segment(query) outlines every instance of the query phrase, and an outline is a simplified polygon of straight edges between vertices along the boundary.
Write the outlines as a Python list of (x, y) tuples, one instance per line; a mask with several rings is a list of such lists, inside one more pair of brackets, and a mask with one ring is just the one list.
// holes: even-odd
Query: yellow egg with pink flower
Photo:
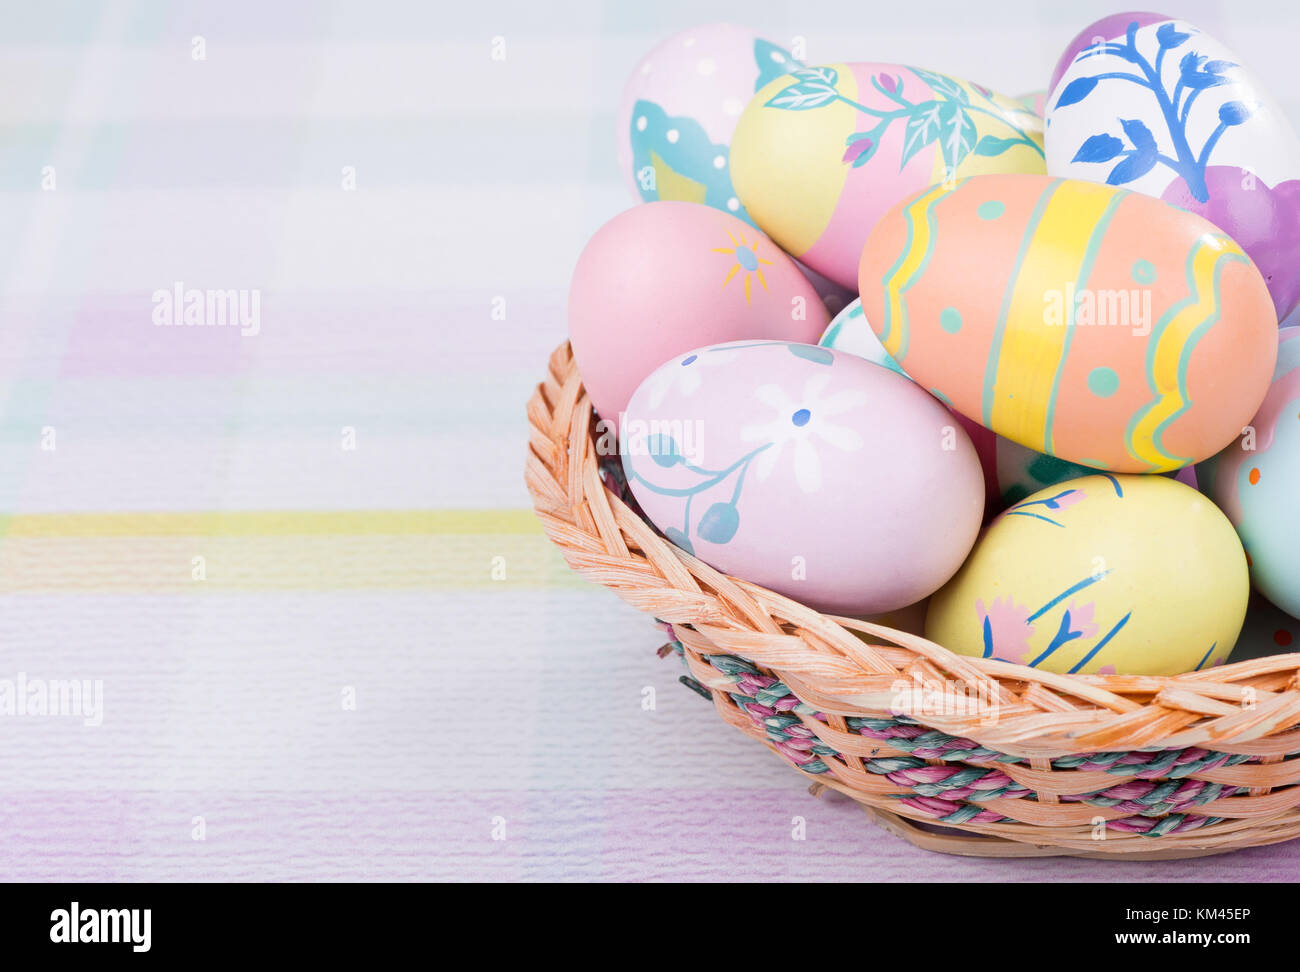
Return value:
[(739, 201), (755, 224), (791, 255), (840, 286), (857, 291), (859, 258), (870, 229), (894, 205), (928, 187), (986, 173), (1046, 173), (1042, 118), (1026, 105), (980, 85), (931, 70), (894, 63), (860, 62), (802, 66), (765, 84), (756, 93), (736, 123), (730, 149), (730, 175)]
[(1044, 489), (1011, 506), (988, 526), (960, 571), (931, 600), (926, 619), (926, 637), (958, 653), (1068, 674), (1172, 675), (1222, 664), (1232, 650), (1243, 625), (1249, 594), (1248, 568), (1243, 548), (1229, 520), (1210, 500), (1188, 486), (1166, 477), (1100, 474), (1074, 479)]

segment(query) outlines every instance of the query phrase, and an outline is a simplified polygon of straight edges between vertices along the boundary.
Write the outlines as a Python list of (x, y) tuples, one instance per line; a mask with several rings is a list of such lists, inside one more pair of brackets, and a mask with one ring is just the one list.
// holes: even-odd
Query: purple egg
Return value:
[(1197, 201), (1182, 178), (1172, 182), (1162, 195), (1164, 200), (1203, 216), (1233, 237), (1254, 261), (1268, 286), (1281, 320), (1300, 302), (1300, 205), (1300, 180), (1288, 180), (1273, 188), (1235, 167), (1210, 166), (1205, 175), (1209, 199), (1205, 202)]

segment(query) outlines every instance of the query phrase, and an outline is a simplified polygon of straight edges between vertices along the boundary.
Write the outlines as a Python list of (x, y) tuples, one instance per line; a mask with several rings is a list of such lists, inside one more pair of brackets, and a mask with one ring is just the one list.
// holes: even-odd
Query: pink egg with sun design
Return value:
[(742, 339), (769, 339), (814, 343), (830, 319), (820, 297), (792, 260), (768, 238), (738, 218), (699, 203), (658, 201), (637, 206), (616, 216), (595, 233), (581, 254), (569, 288), (568, 317), (572, 349), (590, 399), (598, 415), (615, 421), (635, 389), (649, 373), (673, 356), (703, 345)]

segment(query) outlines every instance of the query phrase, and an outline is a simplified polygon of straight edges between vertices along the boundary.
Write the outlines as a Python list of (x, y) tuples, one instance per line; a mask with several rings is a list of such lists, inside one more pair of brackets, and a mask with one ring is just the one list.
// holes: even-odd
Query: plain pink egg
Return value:
[(571, 283), (568, 308), (571, 345), (589, 397), (600, 416), (615, 420), (641, 381), (667, 359), (693, 348), (742, 339), (781, 340), (814, 344), (830, 320), (819, 295), (790, 258), (767, 237), (734, 216), (697, 203), (660, 201), (637, 206), (614, 217), (593, 236), (580, 256)]

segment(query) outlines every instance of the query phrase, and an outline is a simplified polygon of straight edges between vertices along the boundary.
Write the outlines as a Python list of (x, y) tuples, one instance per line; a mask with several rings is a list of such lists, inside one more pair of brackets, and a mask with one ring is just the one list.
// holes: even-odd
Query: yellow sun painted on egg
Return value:
[(727, 231), (732, 246), (713, 248), (712, 252), (727, 254), (735, 257), (736, 262), (731, 266), (723, 280), (722, 288), (725, 289), (727, 285), (740, 271), (744, 270), (743, 285), (746, 303), (750, 303), (752, 278), (756, 276), (764, 291), (768, 289), (762, 270), (762, 265), (771, 265), (772, 261), (758, 257), (753, 245), (746, 240), (742, 232), (738, 239)]

